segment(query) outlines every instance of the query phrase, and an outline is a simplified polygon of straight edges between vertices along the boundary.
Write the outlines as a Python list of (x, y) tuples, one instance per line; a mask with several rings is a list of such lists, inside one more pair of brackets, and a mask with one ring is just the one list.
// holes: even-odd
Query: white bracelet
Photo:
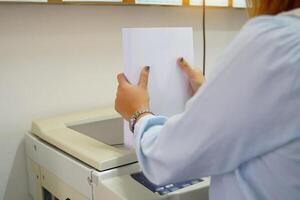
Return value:
[(134, 133), (134, 129), (138, 119), (139, 119), (140, 116), (146, 113), (148, 113), (154, 115), (149, 109), (142, 109), (144, 110), (140, 110), (133, 114), (129, 121), (129, 127), (131, 132)]

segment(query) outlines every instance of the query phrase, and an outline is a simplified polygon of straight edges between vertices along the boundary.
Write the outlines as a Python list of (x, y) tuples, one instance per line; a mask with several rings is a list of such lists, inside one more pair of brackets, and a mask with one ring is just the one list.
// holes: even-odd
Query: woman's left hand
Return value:
[(115, 103), (115, 110), (122, 115), (122, 117), (128, 121), (133, 114), (140, 110), (149, 108), (149, 97), (147, 88), (149, 72), (149, 67), (147, 66), (142, 69), (139, 80), (138, 85), (133, 85), (129, 83), (126, 77), (123, 73), (118, 75), (117, 77), (119, 84), (116, 96)]

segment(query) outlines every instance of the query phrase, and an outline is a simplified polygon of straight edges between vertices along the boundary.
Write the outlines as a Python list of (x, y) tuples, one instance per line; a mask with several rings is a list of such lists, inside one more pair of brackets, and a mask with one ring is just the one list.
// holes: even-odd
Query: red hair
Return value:
[(300, 8), (300, 0), (247, 0), (247, 3), (250, 16), (267, 15), (275, 15), (282, 12), (291, 10), (296, 8)]

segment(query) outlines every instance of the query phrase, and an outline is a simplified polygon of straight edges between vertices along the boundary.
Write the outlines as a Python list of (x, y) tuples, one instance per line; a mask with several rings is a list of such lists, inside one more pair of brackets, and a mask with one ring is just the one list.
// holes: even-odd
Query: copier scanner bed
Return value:
[(56, 147), (70, 155), (100, 171), (103, 171), (109, 169), (136, 162), (137, 160), (134, 150), (123, 147), (123, 119), (116, 113), (112, 107), (108, 107), (104, 108), (95, 109), (91, 111), (75, 113), (51, 118), (34, 120), (32, 124), (32, 128), (31, 132), (46, 142)]
[(161, 186), (151, 183), (143, 174), (136, 157), (135, 150), (126, 148), (122, 145), (123, 141), (123, 120), (114, 110), (113, 106), (106, 108), (101, 108), (88, 111), (75, 113), (42, 119), (33, 120), (31, 132), (25, 135), (25, 143), (29, 191), (34, 200), (48, 200), (46, 199), (71, 200), (208, 200), (209, 178), (197, 178), (178, 183), (174, 183)]

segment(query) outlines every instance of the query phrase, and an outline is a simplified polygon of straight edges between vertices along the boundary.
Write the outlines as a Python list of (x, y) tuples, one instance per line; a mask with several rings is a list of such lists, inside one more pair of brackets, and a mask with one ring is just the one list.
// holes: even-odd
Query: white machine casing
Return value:
[[(123, 119), (116, 113), (112, 107), (94, 109), (91, 111), (81, 112), (43, 119), (33, 120), (31, 131), (25, 135), (27, 167), (29, 179), (29, 191), (34, 200), (43, 200), (47, 199), (60, 200), (158, 200), (162, 199), (177, 200), (207, 200), (208, 196), (209, 178), (204, 178), (202, 182), (162, 195), (153, 192), (130, 176), (140, 171), (140, 167), (138, 163), (134, 149), (128, 149), (123, 146)], [(46, 193), (51, 195), (51, 199)]]

